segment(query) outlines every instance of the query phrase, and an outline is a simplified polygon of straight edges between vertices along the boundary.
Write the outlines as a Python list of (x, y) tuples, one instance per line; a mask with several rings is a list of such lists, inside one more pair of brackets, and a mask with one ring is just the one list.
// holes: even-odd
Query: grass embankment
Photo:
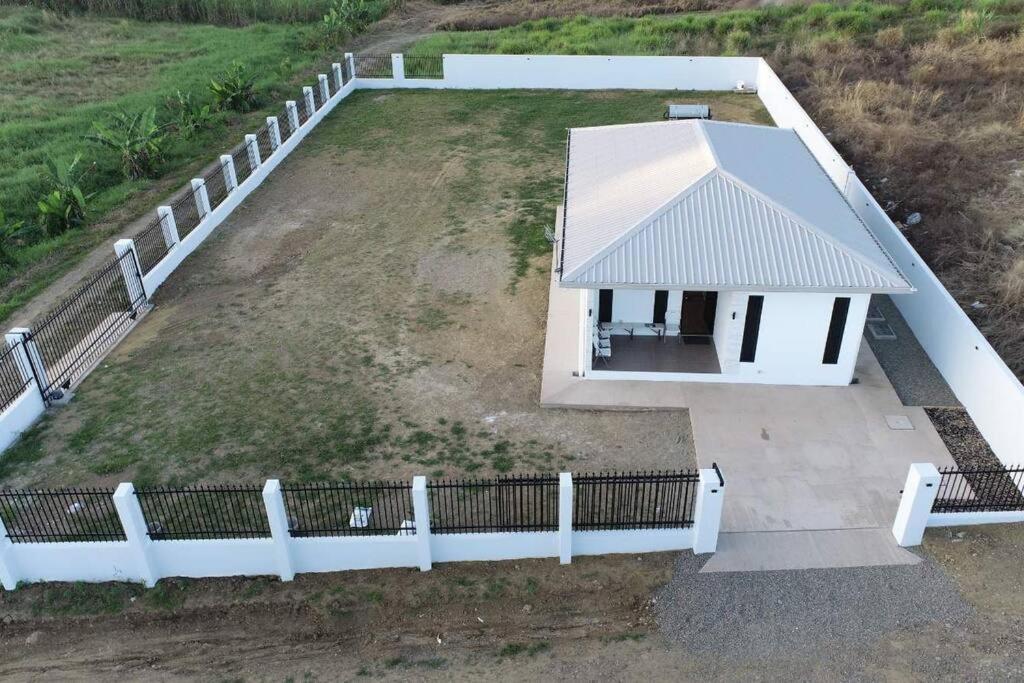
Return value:
[(184, 22), (238, 26), (261, 22), (271, 22), (282, 23), (319, 21), (332, 5), (332, 0), (18, 0), (22, 4), (63, 13), (89, 13), (106, 16), (131, 18), (146, 21)]
[(538, 20), (495, 31), (475, 31), (438, 34), (416, 44), (409, 53), (462, 52), (613, 54), (763, 54), (868, 184), (895, 220), (902, 221), (915, 211), (924, 219), (905, 233), (1018, 376), (1024, 377), (1024, 168), (1024, 107), (1019, 96), (1024, 86), (1024, 0), (912, 0), (904, 5), (858, 2), (846, 5), (775, 6), (717, 13), (662, 18)]

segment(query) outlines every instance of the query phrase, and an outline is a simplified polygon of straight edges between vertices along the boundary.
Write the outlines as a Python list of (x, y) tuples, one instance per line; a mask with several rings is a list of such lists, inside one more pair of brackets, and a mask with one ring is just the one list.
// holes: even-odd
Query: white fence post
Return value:
[(147, 587), (153, 587), (158, 579), (155, 567), (151, 546), (153, 542), (149, 536), (143, 512), (135, 494), (134, 486), (130, 483), (120, 483), (113, 496), (113, 501), (125, 533), (128, 546), (135, 558), (138, 571)]
[(560, 564), (571, 564), (572, 553), (573, 494), (572, 473), (560, 473), (559, 478), (559, 529), (558, 533), (559, 543), (559, 556)]
[(0, 520), (0, 582), (7, 591), (16, 589), (20, 575), (17, 566), (16, 560), (13, 553), (13, 543), (7, 534), (7, 530), (1, 518)]
[(936, 467), (930, 463), (915, 463), (910, 466), (892, 530), (898, 544), (903, 547), (914, 546), (921, 544), (932, 506), (937, 495), (941, 476)]
[(253, 171), (262, 163), (257, 137), (255, 134), (245, 134), (245, 144), (248, 154), (251, 167)]
[(286, 103), (286, 108), (288, 115), (290, 127), (293, 133), (299, 128), (299, 119), (296, 101), (288, 100)]
[(212, 211), (209, 201), (208, 193), (203, 179), (195, 178), (191, 180), (191, 185), (197, 208), (201, 220), (206, 218)]
[(276, 116), (271, 116), (266, 118), (267, 127), (270, 134), (271, 146), (272, 151), (276, 151), (281, 145), (281, 140), (278, 120)]
[(227, 193), (233, 192), (238, 186), (237, 177), (232, 155), (226, 154), (220, 156), (220, 160), (222, 167)]
[(393, 79), (398, 80), (405, 80), (404, 61), (403, 54), (391, 54)]
[(274, 551), (278, 569), (278, 573), (282, 581), (292, 581), (295, 574), (290, 553), (290, 536), (288, 519), (284, 503), (280, 481), (276, 479), (267, 480), (262, 493), (274, 546)]
[(717, 469), (700, 469), (694, 513), (694, 527), (693, 552), (697, 554), (715, 552), (719, 533), (724, 493), (724, 482), (720, 477)]
[(14, 352), (17, 356), (17, 365), (23, 381), (27, 382), (32, 381), (34, 377), (25, 344), (23, 343), (25, 334), (29, 328), (14, 328), (5, 335), (5, 340), (7, 348), (17, 348)]
[(353, 79), (357, 77), (355, 67), (354, 54), (350, 52), (344, 54), (345, 60), (348, 65), (350, 74)]
[[(114, 245), (114, 251), (119, 260), (122, 273), (124, 277), (129, 299), (133, 304), (141, 298), (148, 299), (141, 276), (142, 270), (133, 239), (118, 239)], [(130, 258), (123, 258), (126, 254)]]
[(344, 81), (342, 69), (340, 63), (332, 63), (332, 73), (335, 79), (336, 87), (336, 91), (340, 91), (344, 85)]
[(318, 81), (324, 104), (330, 99), (330, 92), (328, 80), (327, 75), (323, 74), (318, 74)]
[(156, 210), (161, 221), (161, 226), (167, 248), (170, 249), (180, 243), (180, 238), (177, 230), (172, 208), (168, 206), (161, 206)]
[(304, 86), (303, 89), (303, 96), (307, 112), (310, 118), (312, 117), (316, 110), (312, 87)]
[[(17, 341), (21, 341), (24, 352), (23, 360), (31, 364), (22, 371), (35, 372), (35, 378), (40, 385), (40, 390), (45, 392), (49, 384), (46, 368), (37, 344), (31, 337), (31, 329), (24, 327), (14, 327), (5, 335), (8, 345), (12, 345)], [(27, 380), (31, 378), (27, 377), (23, 378)]]
[(432, 556), (430, 542), (430, 528), (429, 505), (426, 484), (426, 478), (422, 476), (414, 476), (412, 486), (412, 498), (415, 521), (415, 529), (417, 548), (417, 555), (420, 571), (429, 571), (432, 567)]

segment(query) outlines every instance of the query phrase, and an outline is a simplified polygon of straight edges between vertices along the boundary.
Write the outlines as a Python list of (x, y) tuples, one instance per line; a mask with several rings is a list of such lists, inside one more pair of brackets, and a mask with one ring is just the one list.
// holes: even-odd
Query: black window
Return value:
[(754, 362), (755, 360), (764, 297), (760, 295), (751, 295), (748, 299), (746, 311), (744, 331), (742, 340), (740, 358), (740, 362)]
[(655, 293), (654, 300), (653, 323), (656, 324), (665, 324), (666, 319), (668, 291), (664, 290), (656, 290)]
[(847, 297), (837, 297), (834, 302), (823, 358), (822, 364), (837, 364), (844, 334), (851, 299)]
[(598, 322), (606, 323), (610, 323), (612, 319), (613, 290), (609, 289), (601, 289), (599, 292), (599, 301)]

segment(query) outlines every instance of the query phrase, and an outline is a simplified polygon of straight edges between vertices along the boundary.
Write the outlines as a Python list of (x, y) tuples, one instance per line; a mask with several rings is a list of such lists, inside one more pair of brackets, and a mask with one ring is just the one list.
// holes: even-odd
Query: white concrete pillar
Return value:
[(7, 591), (16, 589), (17, 585), (20, 580), (20, 575), (15, 556), (14, 549), (14, 544), (8, 536), (7, 531), (2, 519), (0, 519), (0, 582)]
[(244, 139), (250, 163), (251, 168), (253, 171), (260, 166), (262, 162), (258, 143), (256, 135), (252, 134), (246, 134)]
[(297, 105), (296, 101), (290, 100), (286, 102), (286, 108), (288, 115), (290, 126), (293, 133), (299, 128), (299, 119)]
[(212, 211), (205, 183), (203, 179), (195, 178), (191, 180), (191, 185), (197, 208), (201, 220), (206, 218)]
[(266, 118), (266, 123), (270, 137), (272, 151), (276, 151), (281, 145), (281, 139), (279, 125), (277, 117), (271, 116)]
[(282, 581), (292, 581), (295, 575), (290, 550), (290, 544), (291, 540), (287, 514), (284, 502), (280, 481), (276, 479), (267, 480), (262, 493), (274, 546), (274, 552), (279, 576)]
[(698, 554), (714, 552), (717, 548), (717, 543), (720, 526), (724, 492), (724, 482), (720, 477), (718, 469), (700, 469), (694, 515), (694, 540), (693, 553)]
[(114, 251), (119, 260), (129, 298), (132, 303), (148, 299), (143, 283), (141, 275), (142, 270), (133, 239), (120, 239), (115, 242)]
[(159, 578), (152, 551), (152, 541), (149, 536), (143, 512), (135, 494), (134, 486), (130, 483), (120, 483), (113, 496), (113, 501), (118, 515), (126, 536), (128, 546), (135, 560), (138, 574), (142, 577), (144, 584), (148, 587), (153, 587)]
[[(37, 343), (31, 337), (31, 329), (24, 327), (14, 327), (5, 336), (9, 346), (14, 340), (21, 341), (24, 354), (21, 358), (27, 362), (31, 359), (31, 366), (22, 371), (34, 372), (35, 378), (40, 384), (41, 391), (45, 391), (49, 385), (49, 381), (45, 365)], [(22, 377), (27, 380), (31, 378)]]
[(405, 80), (404, 63), (404, 59), (402, 54), (391, 54), (393, 77), (396, 80)]
[(34, 379), (25, 344), (23, 343), (25, 335), (21, 330), (28, 330), (28, 328), (15, 328), (5, 334), (6, 346), (10, 349), (17, 349), (12, 353), (16, 354), (17, 365), (23, 381), (28, 382)]
[(938, 491), (941, 475), (932, 463), (915, 463), (910, 466), (892, 530), (898, 544), (903, 547), (921, 545), (929, 516)]
[(426, 478), (422, 476), (414, 476), (412, 486), (412, 498), (414, 513), (418, 564), (421, 571), (429, 571), (432, 567), (432, 557), (430, 541), (430, 527), (429, 504), (426, 485)]
[(354, 57), (354, 53), (349, 52), (345, 53), (344, 57), (348, 67), (352, 79), (356, 78), (355, 66)]
[(558, 539), (560, 564), (571, 564), (572, 554), (573, 493), (572, 473), (559, 473), (559, 524)]
[(322, 97), (322, 99), (325, 104), (330, 98), (330, 92), (328, 80), (327, 75), (323, 74), (318, 74), (318, 83)]
[(237, 176), (232, 155), (226, 154), (220, 156), (220, 160), (222, 167), (226, 188), (228, 193), (233, 192), (238, 186)]
[(156, 210), (161, 221), (161, 227), (164, 237), (166, 246), (170, 249), (180, 243), (180, 239), (172, 209), (170, 206), (161, 206)]
[(304, 86), (303, 89), (303, 95), (307, 113), (311, 118), (316, 110), (312, 87)]
[(332, 73), (334, 77), (335, 81), (336, 88), (336, 92), (340, 91), (344, 85), (344, 79), (341, 64), (339, 63), (332, 63)]

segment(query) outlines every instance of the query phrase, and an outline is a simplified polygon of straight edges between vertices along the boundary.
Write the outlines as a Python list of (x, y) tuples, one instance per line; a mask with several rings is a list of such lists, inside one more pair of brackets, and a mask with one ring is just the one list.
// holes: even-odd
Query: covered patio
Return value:
[(610, 355), (598, 357), (595, 352), (591, 367), (598, 370), (646, 372), (689, 373), (720, 373), (721, 369), (713, 339), (709, 337), (688, 337), (642, 336), (612, 333), (610, 337)]

